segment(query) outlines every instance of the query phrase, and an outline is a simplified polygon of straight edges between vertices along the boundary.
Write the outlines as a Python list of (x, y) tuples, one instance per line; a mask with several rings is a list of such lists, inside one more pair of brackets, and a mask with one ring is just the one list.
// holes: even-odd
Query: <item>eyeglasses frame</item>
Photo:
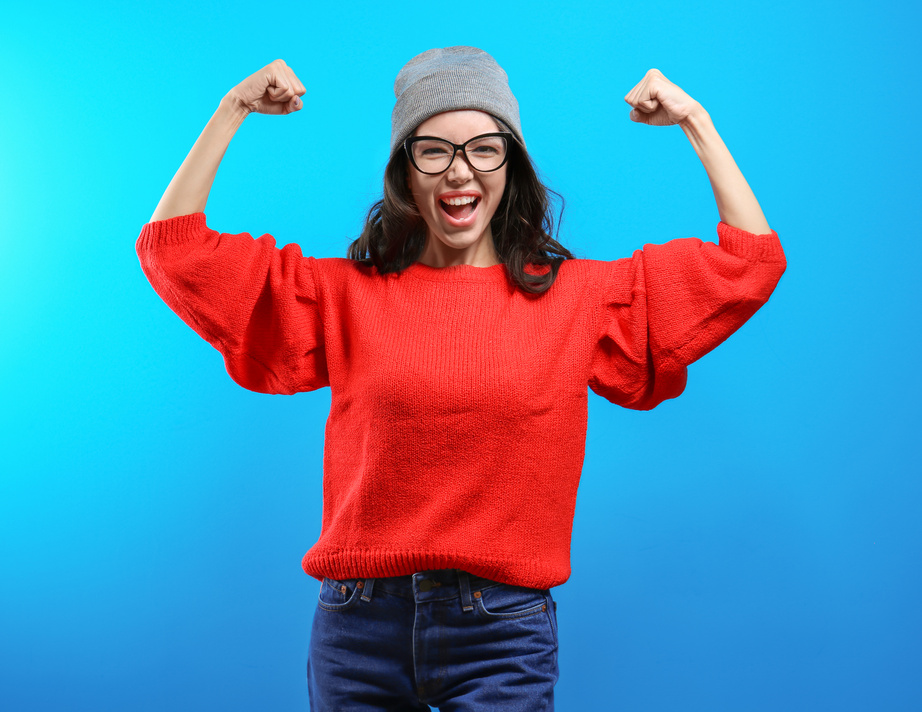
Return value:
[[(425, 175), (439, 175), (449, 170), (460, 150), (471, 169), (479, 173), (493, 172), (503, 167), (509, 159), (511, 142), (516, 140), (514, 135), (509, 132), (491, 132), (476, 136), (461, 144), (457, 144), (440, 137), (428, 136), (408, 137), (404, 142), (404, 149), (412, 166), (419, 172)], [(416, 165), (411, 149), (412, 144), (422, 140), (434, 140), (449, 144), (454, 148), (451, 160), (444, 170), (433, 173), (423, 171)], [(495, 169), (483, 170), (475, 167), (466, 153), (466, 146), (471, 142), (493, 136), (499, 136), (504, 138), (506, 142), (506, 151), (502, 161)]]

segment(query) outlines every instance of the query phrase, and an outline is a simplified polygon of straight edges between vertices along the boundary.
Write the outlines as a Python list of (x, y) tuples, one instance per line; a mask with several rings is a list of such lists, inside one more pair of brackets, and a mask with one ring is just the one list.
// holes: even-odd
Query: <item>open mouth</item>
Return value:
[(439, 206), (448, 219), (451, 224), (462, 225), (466, 225), (472, 221), (478, 205), (480, 201), (480, 197), (466, 196), (461, 198), (439, 199)]

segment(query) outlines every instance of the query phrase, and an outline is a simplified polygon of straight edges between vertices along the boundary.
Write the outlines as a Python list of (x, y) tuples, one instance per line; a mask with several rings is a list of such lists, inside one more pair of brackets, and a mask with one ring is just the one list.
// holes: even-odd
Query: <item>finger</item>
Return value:
[(648, 75), (643, 81), (636, 96), (634, 98), (633, 105), (635, 108), (648, 113), (655, 111), (659, 106), (659, 102), (657, 98), (655, 85), (648, 73)]
[(294, 74), (290, 68), (286, 66), (280, 74), (279, 78), (280, 86), (285, 86), (290, 92), (288, 99), (291, 99), (296, 93), (297, 88)]
[(298, 78), (296, 74), (289, 67), (289, 73), (290, 85), (296, 95), (302, 96), (306, 93), (306, 89), (303, 84)]
[(284, 69), (280, 71), (273, 71), (271, 74), (270, 84), (268, 91), (270, 98), (275, 101), (284, 102), (290, 101), (294, 95)]
[(633, 105), (642, 84), (644, 80), (633, 87), (628, 93), (625, 97), (625, 101), (630, 104)]
[(296, 80), (292, 80), (290, 86), (291, 86), (292, 96), (291, 100), (297, 108), (300, 108), (302, 105), (300, 97), (304, 95), (305, 91), (301, 88)]
[(302, 93), (303, 86), (292, 69), (286, 66), (285, 71), (285, 80), (292, 93), (292, 97)]
[(641, 80), (634, 85), (628, 93), (625, 98), (631, 97), (637, 94), (647, 80), (646, 74)]
[(647, 86), (649, 82), (649, 74), (645, 74), (643, 78), (632, 88), (628, 95), (632, 101), (636, 101), (639, 96), (645, 91)]
[(649, 83), (644, 79), (643, 86), (638, 88), (637, 92), (632, 92), (628, 96), (628, 103), (635, 108), (647, 113), (655, 111), (659, 108), (659, 101), (653, 97)]
[(652, 112), (647, 112), (635, 108), (630, 115), (631, 120), (637, 123), (640, 123), (648, 125), (657, 125), (662, 112), (663, 111), (659, 110)]
[(303, 103), (299, 97), (307, 92), (293, 71), (290, 67), (286, 67), (286, 78), (291, 94), (287, 108), (287, 113), (292, 113), (303, 108)]
[(275, 87), (270, 87), (269, 92), (270, 98), (274, 101), (281, 103), (287, 103), (292, 99), (294, 94), (287, 85), (283, 85)]
[(640, 93), (626, 100), (632, 107), (646, 113), (651, 113), (660, 107), (660, 102), (647, 93)]

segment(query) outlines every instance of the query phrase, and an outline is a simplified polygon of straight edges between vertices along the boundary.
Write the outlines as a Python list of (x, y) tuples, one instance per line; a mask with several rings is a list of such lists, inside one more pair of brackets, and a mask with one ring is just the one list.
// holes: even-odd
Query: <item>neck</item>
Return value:
[(468, 265), (476, 267), (488, 267), (497, 265), (501, 263), (496, 254), (491, 235), (487, 234), (484, 238), (469, 246), (462, 248), (453, 248), (447, 245), (439, 239), (429, 234), (427, 237), (426, 244), (418, 260), (422, 264), (435, 268), (441, 268), (458, 265)]

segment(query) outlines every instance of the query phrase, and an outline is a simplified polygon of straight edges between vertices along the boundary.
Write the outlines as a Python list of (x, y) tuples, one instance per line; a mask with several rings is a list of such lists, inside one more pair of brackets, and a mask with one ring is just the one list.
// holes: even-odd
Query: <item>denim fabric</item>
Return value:
[(553, 689), (558, 679), (556, 605), (549, 591), (504, 584), (452, 568), (404, 576), (372, 579), (322, 580), (313, 620), (307, 668), (311, 712), (347, 712), (356, 711), (421, 712), (436, 706), (442, 712), (536, 712), (554, 710)]

